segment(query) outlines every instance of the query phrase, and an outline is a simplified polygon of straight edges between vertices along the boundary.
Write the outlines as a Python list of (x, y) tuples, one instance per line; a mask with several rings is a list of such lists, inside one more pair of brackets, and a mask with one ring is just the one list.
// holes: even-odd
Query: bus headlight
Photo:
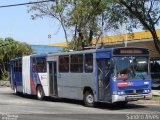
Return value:
[(122, 92), (121, 90), (121, 95), (124, 94), (123, 90)]
[(123, 95), (125, 93), (123, 91), (119, 91), (118, 94), (119, 95)]
[(150, 83), (148, 82), (144, 82), (144, 85), (148, 85)]
[(149, 88), (148, 90), (144, 90), (144, 93), (149, 93), (150, 92)]

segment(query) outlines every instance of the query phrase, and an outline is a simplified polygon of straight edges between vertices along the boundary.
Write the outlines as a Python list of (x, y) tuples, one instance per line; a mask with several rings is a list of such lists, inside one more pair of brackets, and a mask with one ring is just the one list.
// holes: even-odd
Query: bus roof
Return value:
[(66, 55), (78, 54), (89, 53), (102, 52), (108, 52), (106, 51), (110, 52), (115, 49), (128, 48), (138, 48), (136, 49), (140, 48), (138, 49), (144, 49), (148, 50), (148, 49), (141, 47), (129, 46), (131, 47), (121, 47), (111, 48), (97, 49), (92, 49), (80, 51), (76, 51), (66, 52), (54, 53), (47, 55), (51, 57), (52, 56)]
[[(27, 55), (25, 56), (36, 57), (47, 57), (49, 55), (45, 54), (33, 54), (31, 55)], [(14, 61), (22, 58), (22, 57), (26, 57), (24, 56), (20, 57), (18, 57), (10, 60), (10, 61)]]
[(108, 49), (92, 49), (80, 51), (75, 51), (67, 52), (63, 52), (50, 54), (47, 56), (53, 56), (64, 55), (77, 54), (90, 53), (92, 53), (104, 51), (111, 51), (111, 48), (106, 48)]

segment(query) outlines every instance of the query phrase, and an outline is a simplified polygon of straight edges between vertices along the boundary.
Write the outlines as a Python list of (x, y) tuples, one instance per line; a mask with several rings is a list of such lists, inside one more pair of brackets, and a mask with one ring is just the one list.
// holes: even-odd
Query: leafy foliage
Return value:
[(57, 0), (56, 2), (42, 3), (31, 6), (30, 7), (29, 12), (33, 12), (33, 15), (31, 16), (33, 19), (41, 17), (50, 17), (54, 19), (54, 20), (58, 20), (61, 25), (63, 29), (65, 34), (66, 41), (68, 44), (68, 33), (75, 33), (73, 34), (72, 35), (72, 40), (75, 41), (67, 45), (70, 45), (68, 46), (74, 45), (73, 49), (78, 50), (83, 49), (84, 46), (87, 46), (92, 45), (91, 41), (94, 36), (99, 36), (102, 34), (101, 30), (102, 24), (101, 26), (102, 20), (102, 14), (106, 9), (107, 4), (112, 0)]
[[(92, 38), (98, 36), (100, 36), (102, 32), (101, 30), (102, 28), (102, 14), (106, 9), (106, 7), (109, 2), (109, 0), (77, 0), (74, 5), (71, 11), (70, 11), (68, 15), (70, 16), (69, 19), (68, 25), (73, 28), (74, 28), (74, 34), (73, 39), (78, 45), (75, 47), (73, 48), (77, 48), (79, 49), (77, 50), (83, 49), (84, 46), (88, 46), (92, 45)], [(81, 42), (81, 46), (80, 44)]]
[(31, 47), (29, 45), (25, 43), (21, 43), (17, 41), (16, 41), (12, 38), (6, 38), (4, 39), (0, 38), (0, 54), (1, 52), (0, 57), (0, 77), (1, 79), (5, 79), (7, 78), (8, 80), (9, 65), (9, 61), (14, 58), (16, 57), (20, 57), (24, 55), (28, 55), (32, 53), (33, 52)]
[(125, 23), (128, 27), (128, 30), (132, 30), (132, 28), (137, 28), (141, 27), (146, 30), (149, 30), (151, 33), (153, 37), (155, 45), (158, 51), (160, 52), (160, 41), (158, 38), (155, 27), (159, 24), (160, 20), (160, 1), (158, 0), (113, 0), (112, 4), (109, 6), (108, 7), (109, 12), (107, 14), (108, 18), (107, 19), (110, 26), (110, 27), (114, 27), (116, 29), (118, 28)]
[[(89, 46), (92, 45), (92, 38), (94, 37), (98, 38), (103, 35), (104, 31), (104, 29), (107, 30), (113, 28), (117, 29), (124, 24), (127, 23), (127, 29), (131, 31), (132, 31), (133, 28), (140, 28), (145, 29), (150, 31), (154, 39), (154, 42), (156, 47), (160, 52), (160, 41), (157, 36), (156, 30), (155, 29), (158, 24), (160, 20), (160, 1), (158, 0), (56, 0), (56, 2), (42, 3), (31, 6), (29, 10), (31, 12), (33, 12), (32, 18), (34, 19), (39, 17), (43, 17), (47, 16), (59, 21), (64, 31), (66, 40), (69, 46), (65, 49), (73, 48), (75, 50), (80, 50), (84, 48), (85, 46)], [(68, 42), (68, 33), (71, 32), (72, 34), (72, 40), (70, 44)]]

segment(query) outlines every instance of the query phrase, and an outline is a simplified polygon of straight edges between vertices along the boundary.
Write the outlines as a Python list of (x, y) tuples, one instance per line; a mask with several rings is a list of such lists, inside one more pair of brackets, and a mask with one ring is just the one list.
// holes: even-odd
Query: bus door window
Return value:
[(49, 66), (49, 79), (50, 85), (49, 83), (50, 87), (50, 95), (53, 96), (51, 95), (56, 96), (58, 94), (57, 85), (57, 66), (56, 62), (48, 62)]
[(100, 100), (103, 94), (103, 85), (104, 87), (103, 80), (103, 68), (102, 61), (98, 61), (98, 74), (99, 88), (99, 96)]
[[(110, 71), (110, 61), (108, 60), (104, 63), (106, 64), (105, 67), (105, 82), (106, 86), (105, 84), (106, 88), (104, 89), (108, 89), (107, 92), (110, 92), (109, 91), (109, 84), (110, 86), (109, 77), (110, 73), (109, 75)], [(106, 93), (108, 94), (110, 93)]]
[(110, 84), (109, 79), (109, 73), (110, 73), (109, 71), (110, 67), (110, 63), (108, 59), (100, 59), (102, 60), (98, 60), (98, 74), (99, 88), (99, 99), (101, 100), (105, 100), (109, 98), (110, 93), (110, 89), (109, 84), (110, 86), (109, 82)]

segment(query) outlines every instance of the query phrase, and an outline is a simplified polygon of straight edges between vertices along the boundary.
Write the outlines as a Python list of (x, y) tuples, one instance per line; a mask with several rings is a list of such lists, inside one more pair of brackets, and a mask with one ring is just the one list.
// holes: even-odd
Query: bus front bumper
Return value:
[(146, 94), (132, 95), (122, 95), (124, 96), (120, 95), (112, 95), (112, 103), (123, 101), (131, 101), (144, 100), (148, 100), (152, 99), (152, 93), (148, 93), (150, 94)]

